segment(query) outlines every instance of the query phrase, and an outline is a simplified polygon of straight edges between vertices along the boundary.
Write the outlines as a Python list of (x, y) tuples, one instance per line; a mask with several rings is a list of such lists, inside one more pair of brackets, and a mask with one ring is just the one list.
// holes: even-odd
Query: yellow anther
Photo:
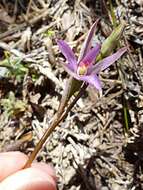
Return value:
[(77, 74), (80, 75), (86, 75), (87, 71), (87, 68), (84, 64), (83, 66), (79, 66), (77, 70)]

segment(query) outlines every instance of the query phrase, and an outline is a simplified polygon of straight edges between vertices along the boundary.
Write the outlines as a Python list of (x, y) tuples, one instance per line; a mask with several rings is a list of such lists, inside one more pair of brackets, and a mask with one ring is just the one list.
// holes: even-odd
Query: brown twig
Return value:
[(0, 40), (1, 40), (6, 37), (13, 34), (13, 33), (17, 33), (15, 32), (22, 30), (28, 26), (29, 23), (29, 25), (33, 25), (42, 19), (47, 17), (49, 14), (49, 8), (48, 10), (46, 9), (41, 11), (43, 12), (42, 13), (40, 15), (36, 16), (30, 20), (29, 20), (28, 24), (26, 22), (16, 26), (17, 27), (13, 28), (12, 29), (1, 34), (0, 35)]

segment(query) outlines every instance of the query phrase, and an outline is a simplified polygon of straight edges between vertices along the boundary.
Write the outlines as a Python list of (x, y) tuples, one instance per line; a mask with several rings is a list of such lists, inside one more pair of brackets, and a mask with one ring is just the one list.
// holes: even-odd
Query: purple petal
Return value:
[(67, 65), (63, 64), (62, 65), (67, 73), (69, 74), (76, 79), (79, 80), (86, 82), (91, 85), (94, 86), (98, 91), (99, 89), (100, 94), (102, 94), (101, 82), (100, 81), (98, 76), (96, 75), (80, 76), (71, 70), (68, 64)]
[(87, 75), (89, 76), (84, 76), (80, 77), (80, 80), (82, 80), (88, 83), (93, 86), (98, 90), (101, 92), (102, 90), (101, 83), (98, 76), (96, 75)]
[(100, 61), (96, 64), (93, 66), (92, 74), (96, 74), (103, 70), (107, 68), (120, 58), (127, 50), (127, 48), (125, 47), (118, 50), (118, 51), (110, 56), (107, 57)]
[(65, 57), (67, 60), (69, 64), (70, 69), (73, 69), (71, 70), (76, 71), (77, 67), (77, 62), (75, 56), (73, 52), (66, 42), (62, 40), (58, 40), (57, 43), (62, 53)]
[(83, 58), (87, 53), (91, 47), (91, 43), (93, 36), (95, 32), (96, 27), (99, 20), (99, 19), (95, 21), (95, 22), (91, 27), (85, 40), (83, 44), (80, 52), (79, 61), (83, 59)]
[(82, 66), (80, 67), (85, 66), (90, 69), (90, 67), (95, 60), (97, 55), (99, 54), (101, 46), (100, 46), (98, 43), (95, 47), (90, 50), (87, 54), (81, 61), (78, 66)]
[(62, 63), (62, 65), (67, 73), (73, 77), (78, 80), (80, 80), (80, 78), (78, 74), (72, 70), (70, 66), (68, 65), (70, 64), (66, 64)]

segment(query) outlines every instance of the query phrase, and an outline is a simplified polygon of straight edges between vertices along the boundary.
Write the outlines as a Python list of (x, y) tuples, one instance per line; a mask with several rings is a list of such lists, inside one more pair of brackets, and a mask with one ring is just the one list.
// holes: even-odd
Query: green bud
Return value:
[(98, 61), (103, 59), (105, 57), (109, 56), (117, 46), (119, 44), (119, 40), (123, 33), (125, 27), (125, 23), (124, 21), (114, 29), (110, 35), (103, 43), (101, 47), (101, 49), (100, 53), (97, 57), (96, 62), (98, 62)]

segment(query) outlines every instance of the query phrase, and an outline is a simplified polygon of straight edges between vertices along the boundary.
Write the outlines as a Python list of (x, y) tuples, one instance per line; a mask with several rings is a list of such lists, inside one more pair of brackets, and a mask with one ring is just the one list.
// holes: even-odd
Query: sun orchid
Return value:
[(81, 50), (80, 57), (78, 61), (77, 60), (72, 50), (66, 42), (62, 40), (58, 40), (57, 43), (62, 53), (65, 57), (68, 63), (69, 64), (62, 64), (66, 71), (73, 77), (78, 80), (88, 83), (88, 84), (93, 86), (98, 90), (101, 92), (102, 91), (101, 84), (99, 77), (99, 73), (107, 68), (120, 58), (126, 51), (128, 49), (125, 47), (118, 50), (118, 51), (96, 63), (95, 64), (96, 58), (99, 54), (101, 49), (101, 45), (100, 44), (96, 44), (95, 47), (91, 48), (91, 41), (94, 34), (97, 23), (97, 22), (93, 24), (85, 41)]

